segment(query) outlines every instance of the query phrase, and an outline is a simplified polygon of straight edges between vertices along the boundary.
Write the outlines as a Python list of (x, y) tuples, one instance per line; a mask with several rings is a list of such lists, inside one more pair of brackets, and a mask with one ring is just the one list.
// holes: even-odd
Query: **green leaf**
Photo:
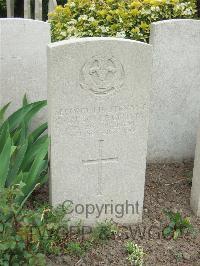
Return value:
[(11, 146), (11, 157), (13, 155), (16, 150), (17, 146)]
[(173, 239), (176, 240), (180, 235), (181, 237), (181, 231), (182, 230), (178, 229), (174, 231)]
[(18, 147), (16, 152), (16, 156), (14, 158), (14, 162), (11, 169), (10, 170), (8, 174), (7, 181), (6, 180), (6, 185), (9, 186), (18, 182), (17, 177), (18, 179), (18, 173), (22, 163), (24, 159), (25, 154), (28, 146), (28, 141), (27, 139), (23, 145)]
[(48, 137), (49, 136), (45, 135), (43, 136), (36, 141), (36, 142), (31, 145), (29, 145), (22, 165), (22, 170), (24, 171), (28, 171), (31, 166), (31, 165), (33, 162), (35, 157), (36, 157), (40, 154), (40, 150), (41, 148), (48, 138)]
[[(23, 174), (22, 170), (15, 178), (15, 184), (20, 184), (22, 182), (23, 183), (24, 178), (26, 181), (28, 174), (29, 173), (25, 172)], [(25, 183), (23, 187), (26, 185)]]
[(2, 120), (3, 124), (0, 124), (0, 187), (10, 186), (14, 184), (19, 184), (22, 182), (26, 183), (22, 189), (24, 195), (18, 195), (22, 201), (28, 195), (32, 192), (37, 183), (43, 183), (47, 181), (48, 158), (48, 148), (49, 140), (47, 134), (43, 134), (47, 128), (47, 122), (41, 125), (29, 134), (28, 131), (28, 127), (31, 120), (47, 103), (47, 101), (40, 101), (28, 104), (26, 94), (23, 99), (23, 106), (12, 114), (3, 122), (3, 116), (9, 104), (3, 107), (0, 111), (0, 117)]
[[(48, 174), (47, 173), (42, 175), (41, 173), (40, 183), (41, 185), (45, 184), (48, 180)], [(45, 166), (47, 171), (48, 167), (48, 161), (46, 160), (44, 164), (44, 168)]]
[(183, 226), (187, 227), (191, 225), (190, 222), (190, 221), (189, 217), (187, 217), (183, 219), (182, 224)]
[(0, 110), (0, 124), (3, 122), (4, 116), (5, 113), (10, 104), (9, 102), (8, 104), (7, 104), (2, 108)]
[(169, 223), (169, 227), (171, 227), (173, 229), (175, 226), (176, 225), (175, 222), (173, 222), (173, 221)]
[(0, 153), (2, 152), (3, 148), (8, 136), (9, 132), (9, 126), (8, 121), (7, 123), (3, 123), (5, 124), (1, 127), (0, 140)]
[(181, 222), (182, 218), (180, 213), (178, 211), (176, 214), (175, 212), (174, 219), (175, 224), (176, 223)]
[(170, 227), (166, 227), (163, 231), (164, 238), (165, 237), (167, 237), (171, 235), (172, 233), (172, 229)]
[(24, 121), (23, 121), (20, 126), (21, 127), (20, 138), (18, 144), (18, 145), (22, 145), (25, 141), (27, 136), (28, 128), (28, 127), (25, 123)]
[(4, 187), (7, 177), (9, 169), (10, 160), (12, 144), (11, 139), (9, 134), (8, 136), (3, 149), (0, 155), (0, 187)]
[(17, 199), (18, 201), (19, 203), (20, 201), (20, 207), (18, 211), (19, 213), (20, 211), (23, 207), (27, 200), (31, 195), (35, 189), (40, 185), (38, 184), (36, 184), (33, 189), (30, 190), (25, 197), (21, 197)]
[(38, 180), (42, 171), (43, 171), (43, 168), (46, 163), (44, 159), (47, 155), (48, 151), (49, 139), (47, 138), (45, 142), (42, 145), (40, 149), (40, 153), (36, 156), (27, 177), (27, 180), (23, 180), (26, 184), (26, 185), (23, 190), (25, 195), (27, 195), (28, 191), (32, 190), (36, 183), (40, 183), (40, 180)]
[[(10, 132), (13, 132), (16, 128), (17, 127), (24, 121), (26, 123), (30, 122), (29, 121), (33, 116), (35, 114), (42, 108), (47, 104), (47, 101), (40, 101), (38, 102), (32, 103), (25, 106), (21, 108), (15, 112), (10, 116), (9, 117), (4, 123), (9, 123)], [(1, 128), (0, 130), (0, 135), (1, 133)]]
[(26, 94), (25, 94), (23, 98), (23, 106), (29, 105), (28, 104), (28, 102)]
[(4, 229), (4, 226), (1, 222), (0, 224), (0, 233), (2, 233)]
[(20, 140), (22, 128), (19, 127), (19, 129), (18, 127), (12, 135), (13, 144), (16, 145), (18, 145)]
[(46, 129), (47, 131), (48, 126), (47, 122), (43, 124), (37, 128), (30, 134), (28, 139), (29, 143), (29, 144), (33, 143), (39, 138), (41, 134), (45, 132)]
[(24, 120), (25, 124), (28, 124), (32, 117), (42, 109), (40, 108), (42, 108), (47, 105), (47, 101), (38, 101), (40, 102), (36, 102), (34, 106), (34, 102), (33, 105), (33, 106), (31, 110), (25, 115)]

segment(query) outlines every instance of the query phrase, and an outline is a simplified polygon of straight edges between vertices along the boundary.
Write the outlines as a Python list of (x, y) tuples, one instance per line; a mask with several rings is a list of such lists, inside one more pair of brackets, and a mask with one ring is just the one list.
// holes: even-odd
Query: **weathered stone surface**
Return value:
[(27, 19), (31, 18), (31, 0), (27, 0), (25, 1), (24, 2), (24, 18), (29, 18)]
[(42, 20), (42, 0), (35, 0), (35, 19), (38, 20)]
[(21, 106), (24, 94), (26, 93), (29, 101), (43, 100), (47, 98), (47, 76), (46, 49), (47, 45), (50, 41), (50, 26), (46, 23), (32, 20), (16, 18), (18, 19), (0, 19), (0, 34), (1, 43), (0, 56), (1, 60), (0, 85), (0, 104), (3, 105), (11, 101), (12, 103), (9, 108), (8, 114), (12, 112)]
[(6, 0), (7, 13), (7, 17), (14, 17), (14, 0)]
[(57, 1), (55, 0), (49, 0), (48, 7), (48, 11), (49, 13), (53, 11), (55, 10), (53, 9), (55, 9), (57, 5)]
[(197, 142), (196, 146), (195, 157), (193, 173), (192, 185), (191, 196), (191, 206), (194, 212), (197, 216), (200, 216), (200, 128), (199, 128), (197, 136)]
[[(98, 221), (112, 218), (116, 221), (123, 223), (134, 223), (142, 220), (146, 160), (149, 94), (151, 83), (151, 46), (143, 43), (128, 40), (112, 38), (86, 38), (82, 39), (63, 41), (49, 45), (48, 52), (48, 90), (49, 118), (51, 141), (51, 198), (53, 206), (66, 200), (73, 202), (71, 217), (73, 221), (80, 219), (86, 224), (93, 224)], [(97, 207), (102, 211), (100, 215)]]
[(163, 160), (180, 160), (194, 157), (198, 119), (200, 108), (200, 21), (196, 20), (170, 20), (154, 23), (152, 25), (150, 42), (153, 47), (153, 72), (151, 98), (149, 133), (148, 150), (148, 161)]

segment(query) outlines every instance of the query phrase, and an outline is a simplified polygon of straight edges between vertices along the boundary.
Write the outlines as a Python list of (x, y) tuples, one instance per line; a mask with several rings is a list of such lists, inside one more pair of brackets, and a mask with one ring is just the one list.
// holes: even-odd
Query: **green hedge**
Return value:
[(0, 17), (6, 17), (6, 0), (0, 0)]
[(64, 6), (57, 6), (54, 12), (49, 15), (52, 31), (52, 40), (57, 41), (73, 37), (111, 36), (127, 38), (141, 41), (148, 42), (150, 29), (150, 24), (153, 22), (166, 19), (181, 18), (192, 18), (196, 16), (196, 5), (194, 1), (178, 0), (99, 0), (68, 0), (68, 3)]

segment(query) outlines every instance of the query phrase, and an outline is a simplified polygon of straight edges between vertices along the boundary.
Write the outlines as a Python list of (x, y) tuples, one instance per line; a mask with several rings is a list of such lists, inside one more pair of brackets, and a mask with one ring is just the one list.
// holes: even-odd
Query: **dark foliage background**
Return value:
[(197, 0), (197, 5), (198, 13), (198, 17), (200, 17), (200, 0)]
[(6, 0), (0, 0), (0, 17), (6, 17)]
[[(15, 16), (18, 17), (23, 17), (23, 2), (25, 1), (19, 0), (15, 0)], [(6, 0), (0, 0), (0, 17), (6, 17)], [(43, 0), (43, 20), (47, 20), (48, 4), (48, 0)], [(68, 1), (66, 0), (57, 0), (57, 2), (59, 5), (63, 5)], [(200, 0), (197, 0), (198, 13), (198, 17), (200, 17)], [(34, 0), (32, 0), (31, 4), (32, 8), (32, 19), (34, 16)]]
[[(24, 1), (20, 0), (15, 0), (15, 17), (23, 17), (23, 5)], [(0, 17), (6, 17), (6, 0), (0, 0)], [(48, 6), (48, 0), (43, 0), (43, 20), (47, 20)], [(33, 19), (34, 17), (34, 4), (35, 0), (32, 0), (31, 3), (31, 15)], [(68, 0), (57, 0), (58, 5), (64, 5), (67, 1)]]

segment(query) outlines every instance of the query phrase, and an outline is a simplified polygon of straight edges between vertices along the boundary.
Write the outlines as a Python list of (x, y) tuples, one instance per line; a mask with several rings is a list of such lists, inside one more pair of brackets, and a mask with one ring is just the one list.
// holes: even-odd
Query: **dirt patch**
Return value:
[[(128, 228), (121, 227), (120, 231), (116, 236), (116, 238), (106, 243), (97, 245), (89, 250), (82, 258), (78, 258), (66, 255), (58, 258), (49, 257), (49, 265), (75, 265), (79, 266), (98, 265), (129, 265), (126, 256), (124, 245), (127, 240), (131, 240), (143, 247), (145, 254), (145, 265), (153, 266), (166, 265), (175, 265), (200, 266), (200, 218), (195, 217), (190, 207), (190, 194), (191, 186), (189, 178), (191, 176), (193, 165), (191, 161), (186, 163), (162, 164), (151, 164), (147, 166), (144, 207), (143, 222), (142, 224)], [(166, 218), (162, 210), (169, 209), (174, 211), (178, 211), (184, 216), (189, 216), (195, 230), (194, 234), (188, 234), (176, 240), (167, 240), (163, 238), (161, 234), (163, 227), (166, 222)], [(40, 200), (45, 202), (48, 198), (47, 189), (44, 189), (38, 193), (34, 194), (32, 199), (40, 197)]]

